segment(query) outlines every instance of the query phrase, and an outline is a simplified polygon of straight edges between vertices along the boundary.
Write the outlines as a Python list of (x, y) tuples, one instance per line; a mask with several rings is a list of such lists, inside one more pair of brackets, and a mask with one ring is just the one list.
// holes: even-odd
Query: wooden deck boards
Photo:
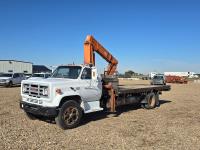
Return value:
[(118, 92), (121, 93), (135, 93), (144, 92), (148, 92), (153, 90), (162, 91), (169, 91), (171, 87), (168, 85), (148, 85), (142, 84), (138, 84), (136, 85), (119, 85), (118, 88)]

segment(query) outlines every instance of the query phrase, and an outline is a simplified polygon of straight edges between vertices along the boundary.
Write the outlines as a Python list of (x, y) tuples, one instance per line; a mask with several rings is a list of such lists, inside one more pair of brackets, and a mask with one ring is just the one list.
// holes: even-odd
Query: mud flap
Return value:
[(155, 92), (156, 103), (156, 107), (159, 107), (160, 106), (159, 97), (159, 92), (157, 92), (156, 94)]

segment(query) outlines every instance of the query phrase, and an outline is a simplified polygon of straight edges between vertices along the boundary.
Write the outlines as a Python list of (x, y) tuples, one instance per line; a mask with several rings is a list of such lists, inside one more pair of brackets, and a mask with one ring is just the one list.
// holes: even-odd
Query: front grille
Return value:
[(44, 89), (48, 89), (48, 86), (35, 84), (23, 84), (23, 87), (21, 87), (25, 89), (22, 90), (23, 94), (24, 94), (34, 97), (40, 98), (41, 97), (48, 97), (48, 93), (47, 95), (43, 95), (43, 91)]

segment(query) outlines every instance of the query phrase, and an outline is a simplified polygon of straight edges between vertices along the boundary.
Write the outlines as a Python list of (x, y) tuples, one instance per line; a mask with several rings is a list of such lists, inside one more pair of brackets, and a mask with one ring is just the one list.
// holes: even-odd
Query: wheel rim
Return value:
[(149, 100), (149, 105), (152, 107), (154, 107), (155, 103), (155, 99), (154, 96), (151, 96)]
[(78, 119), (78, 113), (79, 115), (78, 110), (76, 107), (69, 107), (65, 110), (64, 115), (64, 117), (63, 115), (65, 123), (68, 125), (73, 125)]

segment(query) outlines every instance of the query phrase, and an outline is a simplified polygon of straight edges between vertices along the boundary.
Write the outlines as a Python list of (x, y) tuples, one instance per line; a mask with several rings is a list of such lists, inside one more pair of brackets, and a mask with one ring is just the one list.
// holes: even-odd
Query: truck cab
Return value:
[(151, 85), (166, 85), (166, 80), (164, 75), (162, 74), (158, 74), (154, 75), (154, 76), (151, 81)]
[(87, 113), (102, 110), (100, 106), (100, 101), (102, 94), (102, 82), (100, 77), (98, 76), (96, 67), (91, 67), (87, 65), (64, 65), (58, 67), (53, 73), (51, 77), (46, 79), (26, 80), (23, 81), (21, 87), (21, 93), (22, 99), (20, 105), (29, 116), (40, 115), (52, 117), (57, 117), (62, 107), (65, 103), (70, 101), (72, 104), (77, 106), (79, 111), (83, 113)]

